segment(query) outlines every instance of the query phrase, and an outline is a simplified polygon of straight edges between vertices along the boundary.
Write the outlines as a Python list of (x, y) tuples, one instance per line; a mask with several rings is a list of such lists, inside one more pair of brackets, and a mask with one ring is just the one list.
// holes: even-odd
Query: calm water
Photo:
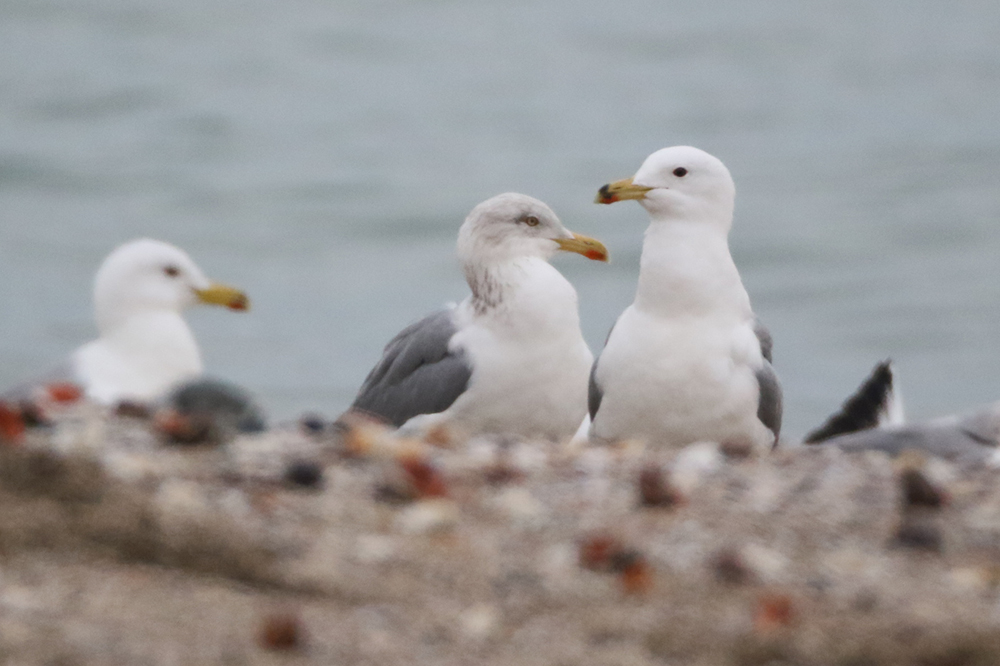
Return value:
[(250, 386), (279, 419), (313, 408), (332, 415), (345, 407), (386, 340), (406, 323), (466, 292), (452, 251), (457, 227), (472, 205), (501, 191), (523, 191), (549, 202), (570, 228), (605, 239), (614, 258), (608, 267), (568, 255), (557, 261), (580, 293), (585, 333), (595, 348), (633, 294), (645, 213), (634, 203), (601, 208), (590, 203), (600, 184), (630, 175), (655, 148), (682, 143), (700, 146), (725, 160), (738, 184), (737, 217), (730, 244), (756, 309), (774, 332), (776, 365), (786, 390), (786, 433), (799, 436), (834, 408), (879, 358), (895, 358), (911, 416), (931, 416), (1000, 398), (1000, 39), (1000, 2), (772, 2), (733, 0), (712, 3), (375, 1), (287, 0), (0, 0), (0, 387), (45, 368), (91, 336), (90, 281), (99, 262), (116, 244), (139, 235), (163, 238), (185, 247), (212, 277), (244, 286), (255, 301), (249, 316), (205, 309), (190, 313), (210, 372)]

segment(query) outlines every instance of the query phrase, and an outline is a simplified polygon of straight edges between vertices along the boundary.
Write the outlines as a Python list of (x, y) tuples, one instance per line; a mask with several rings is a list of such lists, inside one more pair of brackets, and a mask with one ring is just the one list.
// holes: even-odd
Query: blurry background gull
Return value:
[(902, 401), (891, 362), (879, 362), (863, 383), (824, 423), (805, 437), (804, 444), (836, 446), (846, 451), (878, 450), (895, 457), (908, 452), (937, 456), (964, 466), (989, 465), (995, 467), (1000, 466), (1000, 402), (934, 419), (906, 423)]
[(89, 399), (110, 405), (123, 401), (151, 402), (159, 399), (181, 382), (199, 377), (204, 369), (196, 340), (181, 313), (187, 308), (198, 303), (220, 306), (239, 311), (247, 310), (250, 302), (243, 293), (231, 287), (211, 282), (185, 252), (174, 246), (158, 240), (138, 239), (121, 245), (104, 260), (94, 280), (94, 311), (99, 337), (76, 350), (64, 365), (7, 393), (6, 399), (29, 398), (39, 386), (62, 383), (78, 384)]

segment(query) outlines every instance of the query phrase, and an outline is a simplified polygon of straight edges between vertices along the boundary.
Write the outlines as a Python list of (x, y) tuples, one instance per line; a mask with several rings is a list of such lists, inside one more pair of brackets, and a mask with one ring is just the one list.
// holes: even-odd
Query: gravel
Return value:
[(213, 445), (176, 447), (163, 440), (150, 419), (127, 410), (114, 414), (80, 403), (0, 447), (0, 650), (5, 664), (668, 664), (760, 666), (774, 664), (966, 666), (1000, 663), (1000, 490), (995, 471), (906, 455), (894, 460), (881, 453), (845, 453), (821, 446), (787, 449), (762, 458), (728, 457), (711, 443), (696, 444), (681, 451), (650, 450), (630, 442), (601, 449), (504, 440), (452, 441), (442, 432), (431, 443), (400, 439), (368, 423), (343, 428), (292, 424)]

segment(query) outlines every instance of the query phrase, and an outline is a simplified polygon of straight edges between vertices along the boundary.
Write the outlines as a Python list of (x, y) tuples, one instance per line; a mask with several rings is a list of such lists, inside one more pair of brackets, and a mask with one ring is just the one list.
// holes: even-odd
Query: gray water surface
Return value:
[(556, 262), (580, 291), (584, 331), (595, 350), (634, 292), (645, 214), (637, 204), (592, 205), (598, 186), (633, 173), (647, 154), (665, 145), (694, 144), (720, 157), (732, 171), (738, 191), (732, 250), (756, 309), (775, 334), (775, 361), (786, 391), (786, 434), (800, 435), (835, 407), (879, 358), (895, 359), (910, 415), (929, 416), (1000, 399), (1000, 186), (1000, 2), (812, 2), (724, 0), (714, 3), (549, 1), (533, 2), (242, 0), (0, 0), (0, 387), (47, 368), (92, 335), (90, 279), (103, 257), (120, 242), (143, 235), (162, 238), (186, 248), (211, 277), (246, 288), (255, 306), (247, 316), (205, 309), (190, 312), (210, 373), (248, 385), (278, 419), (315, 409), (332, 416), (345, 407), (386, 341), (403, 325), (466, 292), (453, 252), (457, 227), (473, 204), (502, 191), (522, 191), (548, 201), (570, 228), (606, 240), (614, 259), (609, 266), (566, 255)]

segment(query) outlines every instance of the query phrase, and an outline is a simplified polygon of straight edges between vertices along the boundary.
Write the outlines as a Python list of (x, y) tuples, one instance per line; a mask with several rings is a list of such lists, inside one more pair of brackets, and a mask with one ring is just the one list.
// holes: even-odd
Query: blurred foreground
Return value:
[(909, 664), (950, 665), (1000, 663), (1000, 483), (991, 471), (961, 469), (939, 460), (894, 462), (881, 454), (849, 455), (823, 448), (788, 450), (761, 460), (728, 457), (714, 446), (696, 445), (674, 455), (625, 446), (614, 449), (556, 449), (536, 443), (477, 441), (453, 447), (442, 432), (436, 444), (398, 440), (365, 424), (341, 433), (315, 422), (240, 438), (218, 447), (169, 445), (141, 415), (109, 417), (80, 404), (44, 427), (0, 448), (0, 654), (13, 663), (78, 664), (316, 663), (441, 664)]

